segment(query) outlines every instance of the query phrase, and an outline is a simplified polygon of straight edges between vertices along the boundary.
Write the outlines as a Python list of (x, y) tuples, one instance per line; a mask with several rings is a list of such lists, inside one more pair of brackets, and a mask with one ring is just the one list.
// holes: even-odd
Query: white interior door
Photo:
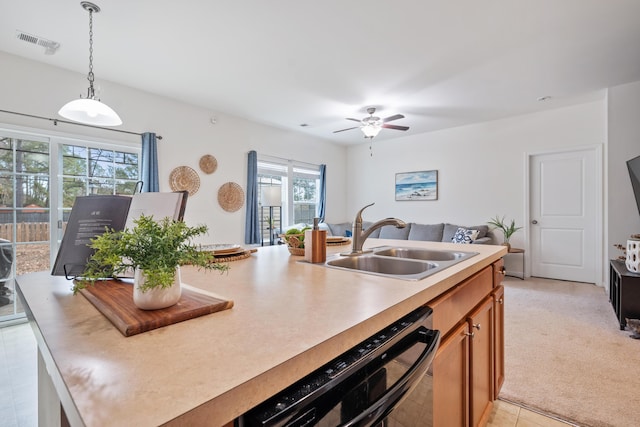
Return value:
[(531, 276), (591, 283), (598, 283), (599, 262), (597, 256), (597, 220), (599, 216), (597, 208), (598, 190), (601, 180), (597, 160), (600, 152), (594, 148), (566, 152), (534, 155), (530, 157), (530, 202)]

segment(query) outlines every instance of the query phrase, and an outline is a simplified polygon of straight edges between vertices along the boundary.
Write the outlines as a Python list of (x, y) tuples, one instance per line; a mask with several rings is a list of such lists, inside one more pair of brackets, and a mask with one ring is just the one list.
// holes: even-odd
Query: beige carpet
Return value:
[(629, 337), (630, 331), (620, 331), (614, 313), (604, 289), (588, 284), (532, 278), (524, 281), (508, 277), (505, 282), (505, 382), (499, 397), (572, 422), (580, 426), (599, 427), (615, 427), (640, 426), (640, 341)]

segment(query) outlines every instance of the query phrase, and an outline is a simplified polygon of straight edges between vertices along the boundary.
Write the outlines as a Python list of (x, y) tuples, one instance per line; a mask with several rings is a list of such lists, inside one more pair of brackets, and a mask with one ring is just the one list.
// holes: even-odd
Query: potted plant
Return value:
[(496, 229), (502, 230), (504, 237), (503, 245), (504, 245), (510, 248), (510, 244), (509, 242), (510, 238), (514, 233), (523, 227), (516, 227), (515, 220), (511, 220), (508, 226), (504, 216), (501, 218), (496, 215), (496, 217), (487, 222)]
[(115, 277), (126, 272), (134, 271), (134, 303), (141, 309), (155, 309), (168, 307), (176, 303), (181, 297), (180, 276), (180, 265), (193, 265), (203, 269), (224, 271), (228, 270), (228, 265), (214, 262), (214, 258), (211, 252), (202, 251), (192, 243), (194, 237), (206, 233), (208, 229), (206, 225), (190, 227), (183, 222), (165, 218), (159, 221), (154, 220), (152, 216), (141, 215), (134, 223), (135, 227), (121, 231), (109, 230), (93, 239), (90, 245), (96, 252), (89, 259), (81, 279), (76, 280), (73, 289), (74, 293), (100, 279)]

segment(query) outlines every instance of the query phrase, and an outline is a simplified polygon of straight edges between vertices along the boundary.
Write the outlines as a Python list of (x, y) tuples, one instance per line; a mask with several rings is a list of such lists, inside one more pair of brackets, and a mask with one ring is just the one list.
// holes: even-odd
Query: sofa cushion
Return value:
[(451, 223), (446, 223), (444, 226), (443, 236), (441, 242), (451, 242), (453, 237), (456, 232), (458, 228), (462, 228), (478, 230), (478, 234), (476, 239), (484, 238), (483, 237), (487, 236), (489, 229), (488, 225), (467, 226), (450, 224)]
[(392, 225), (383, 226), (380, 230), (379, 238), (384, 239), (394, 239), (407, 240), (411, 228), (411, 224), (407, 224), (404, 228), (397, 228)]
[[(335, 224), (327, 224), (331, 235), (333, 236), (337, 236), (348, 237), (351, 235), (352, 225), (351, 223), (347, 222), (343, 223)], [(349, 234), (349, 236), (346, 235)], [(348, 231), (349, 233), (346, 232)]]
[(478, 235), (478, 230), (472, 229), (468, 229), (460, 227), (456, 231), (450, 242), (456, 243), (469, 244), (473, 243), (476, 239)]
[(410, 230), (408, 236), (408, 240), (433, 241), (437, 242), (441, 242), (442, 240), (444, 225), (443, 223), (435, 224), (423, 224), (411, 223)]

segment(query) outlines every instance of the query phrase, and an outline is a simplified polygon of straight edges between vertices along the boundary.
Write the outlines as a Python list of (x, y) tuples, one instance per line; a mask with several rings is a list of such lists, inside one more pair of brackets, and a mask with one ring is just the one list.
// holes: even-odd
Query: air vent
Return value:
[(60, 43), (37, 36), (30, 34), (17, 30), (16, 33), (16, 37), (20, 40), (46, 48), (45, 49), (45, 55), (51, 55), (55, 54), (57, 50), (60, 46)]

